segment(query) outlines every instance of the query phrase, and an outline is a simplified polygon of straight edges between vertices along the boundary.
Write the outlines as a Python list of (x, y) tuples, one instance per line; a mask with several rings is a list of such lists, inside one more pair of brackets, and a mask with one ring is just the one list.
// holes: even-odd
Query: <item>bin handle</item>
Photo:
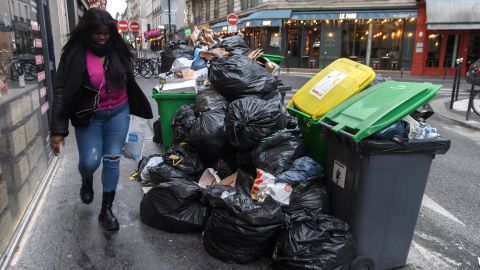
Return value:
[[(336, 133), (340, 134), (348, 138), (353, 141), (354, 141), (353, 139), (354, 135), (343, 130), (338, 130)], [(329, 131), (333, 131), (334, 126), (331, 125), (321, 121), (318, 123), (325, 129)]]

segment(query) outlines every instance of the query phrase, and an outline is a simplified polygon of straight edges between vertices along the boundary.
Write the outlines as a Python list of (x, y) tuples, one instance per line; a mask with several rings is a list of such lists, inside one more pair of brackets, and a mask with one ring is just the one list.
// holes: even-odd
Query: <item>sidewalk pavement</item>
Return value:
[(480, 116), (476, 114), (473, 110), (470, 110), (469, 120), (466, 120), (466, 115), (469, 101), (468, 97), (463, 99), (459, 98), (459, 100), (454, 102), (452, 110), (450, 107), (450, 100), (449, 96), (448, 98), (442, 98), (436, 99), (430, 102), (430, 104), (435, 113), (436, 114), (453, 121), (463, 126), (478, 130), (480, 130)]

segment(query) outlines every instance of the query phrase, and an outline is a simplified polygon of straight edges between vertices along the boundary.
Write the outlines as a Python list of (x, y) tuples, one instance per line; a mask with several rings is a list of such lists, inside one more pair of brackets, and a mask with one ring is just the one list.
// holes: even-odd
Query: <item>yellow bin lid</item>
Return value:
[(368, 84), (374, 80), (376, 75), (372, 68), (346, 58), (342, 58), (333, 62), (318, 73), (303, 86), (299, 89), (290, 102), (289, 106), (293, 104), (295, 108), (307, 114), (311, 115), (314, 120), (317, 120), (347, 99), (364, 89)]

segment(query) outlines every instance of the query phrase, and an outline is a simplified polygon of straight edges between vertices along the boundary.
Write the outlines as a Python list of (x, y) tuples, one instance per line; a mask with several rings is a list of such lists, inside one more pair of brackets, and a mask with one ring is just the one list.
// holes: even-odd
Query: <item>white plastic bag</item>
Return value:
[(145, 123), (139, 118), (135, 116), (131, 116), (129, 129), (124, 147), (124, 156), (131, 159), (138, 161), (142, 158), (143, 149), (145, 134)]
[(151, 180), (150, 174), (149, 172), (149, 168), (154, 167), (158, 165), (163, 162), (163, 157), (159, 156), (155, 156), (150, 158), (144, 168), (142, 169), (141, 174), (141, 179), (146, 182), (150, 182)]
[(275, 178), (272, 174), (262, 171), (264, 170), (257, 169), (257, 175), (251, 190), (251, 194), (252, 198), (263, 202), (269, 194), (273, 198), (280, 203), (288, 205), (289, 204), (292, 188), (289, 184), (285, 183), (275, 183)]

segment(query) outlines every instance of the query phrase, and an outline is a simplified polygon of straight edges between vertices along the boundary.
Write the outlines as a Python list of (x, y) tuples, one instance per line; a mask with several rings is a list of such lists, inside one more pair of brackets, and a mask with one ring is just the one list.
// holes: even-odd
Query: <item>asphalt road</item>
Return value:
[[(33, 218), (11, 264), (11, 269), (192, 269), (271, 269), (266, 258), (247, 265), (234, 265), (226, 264), (208, 255), (203, 248), (200, 234), (171, 234), (151, 228), (140, 222), (138, 209), (142, 194), (139, 184), (128, 182), (128, 176), (136, 167), (136, 162), (126, 159), (122, 160), (121, 177), (114, 208), (121, 225), (119, 233), (105, 233), (98, 224), (97, 217), (100, 206), (100, 190), (99, 171), (95, 177), (95, 201), (90, 205), (82, 205), (77, 197), (80, 183), (76, 167), (77, 154), (73, 134), (67, 138), (65, 150), (61, 155), (60, 164), (42, 201), (41, 206)], [(437, 155), (433, 161), (422, 206), (408, 260), (408, 265), (401, 269), (479, 269), (477, 256), (480, 256), (480, 195), (480, 154), (480, 132), (460, 126), (434, 115), (428, 122), (439, 130), (442, 135), (452, 141), (451, 149), (444, 155)], [(295, 89), (300, 88), (312, 75), (303, 75), (283, 74), (282, 79)], [(139, 79), (141, 86), (150, 97), (152, 88), (156, 83), (154, 79)], [(151, 141), (151, 130), (147, 135), (145, 155), (161, 151)], [(155, 113), (157, 110), (155, 101), (151, 100)]]

